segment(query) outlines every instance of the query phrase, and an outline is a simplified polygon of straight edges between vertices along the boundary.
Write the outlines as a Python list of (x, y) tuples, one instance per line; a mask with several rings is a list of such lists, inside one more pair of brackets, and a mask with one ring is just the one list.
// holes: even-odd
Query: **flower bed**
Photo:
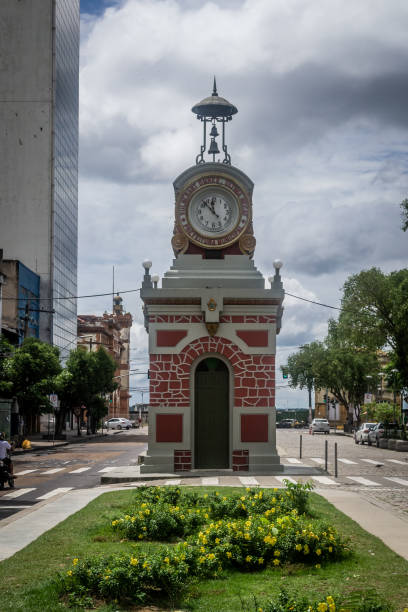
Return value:
[(111, 520), (111, 529), (123, 539), (136, 541), (155, 540), (176, 542), (170, 546), (161, 546), (154, 554), (141, 550), (132, 554), (73, 560), (72, 566), (62, 579), (63, 591), (78, 603), (78, 598), (101, 597), (106, 600), (128, 600), (138, 603), (166, 598), (175, 601), (193, 578), (216, 578), (225, 570), (260, 571), (266, 567), (279, 568), (282, 564), (295, 563), (306, 564), (318, 569), (324, 564), (346, 556), (350, 552), (347, 544), (332, 526), (306, 515), (310, 485), (292, 485), (287, 482), (287, 488), (280, 490), (247, 489), (244, 494), (221, 495), (217, 492), (203, 495), (184, 491), (176, 487), (142, 487), (137, 490), (131, 508)]

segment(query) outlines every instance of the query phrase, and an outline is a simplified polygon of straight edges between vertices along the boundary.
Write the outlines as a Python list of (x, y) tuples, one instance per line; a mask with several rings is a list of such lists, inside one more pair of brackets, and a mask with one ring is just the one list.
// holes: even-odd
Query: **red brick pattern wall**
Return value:
[(219, 318), (221, 323), (276, 323), (276, 315), (223, 315)]
[(153, 315), (149, 317), (149, 322), (152, 323), (199, 323), (203, 322), (203, 315)]
[(233, 450), (232, 459), (232, 467), (233, 471), (249, 471), (249, 450)]
[(237, 345), (233, 344), (230, 340), (216, 336), (212, 337), (206, 336), (198, 339), (188, 345), (178, 354), (150, 354), (150, 402), (151, 406), (170, 405), (185, 407), (190, 407), (190, 371), (192, 362), (201, 355), (207, 353), (217, 353), (228, 359), (232, 365), (234, 376), (234, 406), (239, 407), (273, 407), (275, 403), (275, 355), (248, 355), (242, 352)]
[(190, 471), (192, 468), (192, 454), (191, 450), (174, 450), (174, 472), (186, 471)]

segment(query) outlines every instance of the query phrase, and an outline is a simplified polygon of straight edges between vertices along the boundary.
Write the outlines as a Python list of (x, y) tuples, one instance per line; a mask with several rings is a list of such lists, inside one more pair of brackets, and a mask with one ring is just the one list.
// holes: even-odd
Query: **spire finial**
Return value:
[(216, 82), (216, 78), (214, 74), (213, 89), (212, 95), (214, 96), (218, 96)]

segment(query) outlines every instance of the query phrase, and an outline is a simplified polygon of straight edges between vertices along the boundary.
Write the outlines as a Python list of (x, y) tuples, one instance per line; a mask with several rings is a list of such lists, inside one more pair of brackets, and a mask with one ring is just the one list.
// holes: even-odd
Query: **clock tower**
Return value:
[(242, 171), (232, 165), (225, 138), (226, 125), (238, 111), (234, 105), (218, 95), (214, 78), (213, 93), (191, 108), (203, 125), (203, 140), (195, 165), (182, 172), (174, 181), (175, 199), (175, 217), (172, 244), (175, 257), (159, 288), (159, 278), (150, 275), (151, 261), (143, 262), (145, 272), (141, 290), (146, 329), (149, 335), (149, 370), (150, 386), (148, 451), (141, 469), (142, 473), (169, 473), (196, 470), (224, 470), (277, 473), (283, 471), (276, 449), (275, 416), (275, 368), (276, 334), (280, 331), (284, 293), (280, 275), (281, 261), (274, 261), (275, 275), (269, 279), (270, 286), (266, 288), (264, 278), (254, 265), (253, 258), (256, 242), (253, 233), (253, 183)]

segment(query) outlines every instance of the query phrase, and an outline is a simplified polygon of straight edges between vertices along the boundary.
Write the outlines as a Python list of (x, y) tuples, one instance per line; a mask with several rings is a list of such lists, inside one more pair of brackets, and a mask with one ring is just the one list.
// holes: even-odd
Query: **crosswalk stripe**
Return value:
[(408, 480), (396, 477), (383, 477), (386, 479), (396, 483), (404, 486), (408, 486)]
[(116, 469), (116, 467), (114, 466), (109, 466), (111, 467), (106, 467), (98, 471), (100, 472), (97, 473), (103, 473), (110, 472)]
[(342, 458), (338, 458), (338, 461), (349, 465), (354, 464), (352, 465), (357, 465), (357, 462), (352, 461), (348, 459)]
[(313, 458), (312, 456), (311, 460), (319, 464), (324, 464), (325, 462), (325, 460), (321, 458)]
[(15, 476), (20, 476), (24, 475), (38, 471), (38, 469), (27, 469), (29, 470), (25, 470), (15, 473)]
[(69, 472), (69, 473), (74, 474), (78, 474), (91, 469), (90, 467), (83, 467), (75, 470)]
[(13, 499), (35, 490), (35, 488), (24, 488), (22, 489), (18, 489), (3, 496), (2, 499)]
[(256, 478), (252, 477), (239, 477), (240, 482), (245, 486), (250, 486), (259, 485), (259, 483)]
[(29, 505), (16, 505), (18, 506), (10, 505), (6, 505), (4, 506), (0, 506), (0, 510), (9, 509), (21, 509), (30, 508), (33, 506)]
[(386, 461), (392, 462), (397, 464), (404, 465), (408, 465), (408, 462), (406, 462), (394, 459), (386, 459)]
[(212, 485), (218, 485), (219, 483), (219, 478), (215, 477), (202, 477), (201, 480), (203, 485), (211, 486)]
[(285, 480), (286, 480), (293, 484), (297, 484), (297, 481), (292, 478), (288, 476), (275, 476), (276, 479), (283, 484)]
[(40, 475), (47, 475), (56, 473), (65, 469), (66, 468), (54, 468), (40, 473), (42, 474)]
[(365, 486), (380, 486), (379, 483), (377, 483), (368, 479), (361, 477), (355, 477), (347, 476), (347, 478), (352, 480), (356, 482)]
[(339, 485), (339, 483), (330, 478), (329, 478), (325, 476), (312, 476), (312, 479), (319, 483), (319, 484), (334, 485)]
[(180, 485), (181, 483), (181, 479), (170, 479), (172, 480), (167, 480), (165, 483), (165, 485)]
[(376, 465), (385, 465), (382, 462), (363, 458), (365, 459), (361, 459), (361, 461), (365, 461), (364, 462)]
[(285, 460), (292, 464), (304, 464), (301, 461), (296, 458), (295, 458), (288, 457), (283, 459)]
[(57, 495), (61, 493), (63, 493), (67, 492), (73, 488), (71, 487), (67, 487), (63, 488), (58, 488), (51, 491), (35, 499), (42, 500), (44, 500)]

